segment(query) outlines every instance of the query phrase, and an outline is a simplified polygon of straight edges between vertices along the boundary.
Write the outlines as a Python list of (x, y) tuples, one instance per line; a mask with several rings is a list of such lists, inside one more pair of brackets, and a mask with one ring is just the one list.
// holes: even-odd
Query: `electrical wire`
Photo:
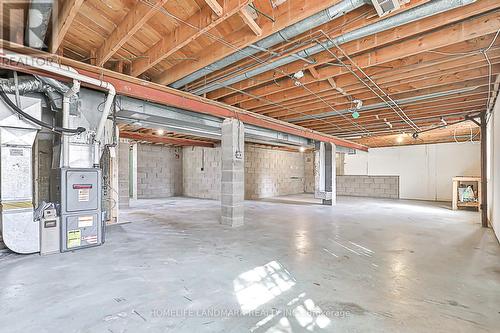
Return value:
[[(331, 110), (337, 113), (344, 118), (350, 122), (368, 135), (371, 135), (367, 129), (360, 125), (356, 123), (337, 110), (329, 103), (328, 103), (315, 92), (310, 89), (301, 83), (291, 75), (283, 71), (284, 70), (273, 69), (274, 73), (278, 73), (283, 75), (283, 77), (287, 77), (295, 82), (299, 82), (299, 85), (315, 96), (328, 106)], [(219, 42), (231, 49), (244, 54), (248, 57), (253, 59), (261, 64), (268, 64), (264, 61), (252, 54), (247, 53), (242, 49), (235, 46), (228, 42), (224, 38), (214, 35), (209, 32), (203, 32), (206, 36)], [(200, 31), (202, 29), (170, 13), (162, 7), (157, 9), (159, 11), (165, 15), (182, 23), (196, 30)], [(139, 0), (147, 5), (151, 6), (151, 4), (144, 0)], [(222, 87), (226, 86), (221, 85)]]
[(79, 127), (75, 129), (70, 129), (57, 126), (50, 125), (30, 115), (22, 110), (14, 103), (9, 99), (4, 90), (0, 86), (0, 97), (13, 111), (21, 116), (27, 120), (35, 124), (48, 129), (55, 133), (62, 135), (63, 134), (70, 134), (77, 135), (82, 133), (86, 131), (86, 129), (82, 127)]
[[(323, 31), (323, 34), (344, 56), (346, 58), (372, 83), (383, 95), (389, 99), (390, 103), (381, 96), (353, 71), (351, 68), (345, 67), (348, 71), (352, 73), (355, 77), (369, 89), (378, 97), (383, 101), (402, 119), (415, 130), (418, 131), (420, 130), (418, 126), (413, 122), (401, 108), (379, 85), (373, 81), (369, 75), (360, 68), (353, 60), (353, 59), (348, 56), (344, 50), (325, 33)], [(319, 44), (339, 62), (344, 65), (344, 63), (341, 59), (321, 42), (317, 40), (318, 44)]]

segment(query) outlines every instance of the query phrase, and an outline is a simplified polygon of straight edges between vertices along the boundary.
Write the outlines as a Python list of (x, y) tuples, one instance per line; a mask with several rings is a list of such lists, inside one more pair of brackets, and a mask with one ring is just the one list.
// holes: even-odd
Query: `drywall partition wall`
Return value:
[(354, 155), (345, 154), (345, 175), (368, 175), (399, 176), (400, 191), (400, 198), (405, 199), (433, 200), (442, 201), (451, 201), (452, 195), (452, 177), (461, 175), (470, 176), (480, 176), (480, 145), (476, 143), (452, 143), (395, 147), (385, 148), (374, 148), (367, 152), (358, 152)]
[(284, 195), (304, 193), (305, 187), (305, 162), (304, 153), (279, 150), (264, 148), (251, 145), (245, 145), (245, 199), (252, 199), (263, 198)]
[(221, 190), (221, 152), (220, 147), (215, 148), (193, 147), (183, 147), (183, 195), (185, 196), (198, 198), (220, 200)]
[(172, 148), (164, 146), (148, 144), (138, 144), (137, 153), (137, 195), (139, 199), (144, 198), (161, 198), (182, 195), (182, 151), (178, 148)]
[(487, 134), (488, 150), (488, 165), (487, 169), (488, 187), (488, 217), (490, 224), (493, 228), (497, 238), (500, 242), (500, 132), (500, 99), (497, 98), (491, 117), (488, 122)]

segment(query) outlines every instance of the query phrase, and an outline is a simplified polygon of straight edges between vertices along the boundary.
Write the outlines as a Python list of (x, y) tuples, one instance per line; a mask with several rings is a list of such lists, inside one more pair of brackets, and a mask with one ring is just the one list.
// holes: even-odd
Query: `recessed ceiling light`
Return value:
[(301, 153), (305, 152), (305, 147), (300, 147), (299, 150)]
[(163, 135), (164, 134), (164, 130), (162, 129), (158, 129), (157, 132), (158, 135)]

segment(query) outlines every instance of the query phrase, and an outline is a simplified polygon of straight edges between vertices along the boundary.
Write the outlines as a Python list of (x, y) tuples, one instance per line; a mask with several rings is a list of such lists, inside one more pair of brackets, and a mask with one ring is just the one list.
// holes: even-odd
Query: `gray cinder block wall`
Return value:
[(179, 148), (172, 148), (160, 145), (144, 144), (139, 144), (137, 154), (137, 194), (138, 198), (162, 198), (181, 195), (183, 191), (182, 186), (182, 150)]
[[(254, 199), (282, 195), (303, 193), (305, 184), (305, 164), (304, 153), (275, 150), (257, 147), (251, 144), (245, 144), (245, 199)], [(220, 147), (215, 148), (185, 147), (183, 151), (183, 178), (184, 196), (220, 200), (221, 168), (221, 158)], [(311, 186), (314, 187), (314, 179)], [(311, 174), (311, 179), (315, 177)]]
[(337, 195), (373, 197), (382, 198), (390, 198), (395, 199), (399, 198), (399, 176), (376, 176), (354, 175), (344, 175), (342, 176), (337, 176)]
[(269, 149), (259, 147), (252, 145), (246, 145), (245, 150), (246, 155), (245, 162), (245, 199), (256, 199), (284, 195), (304, 193), (305, 185), (305, 162), (304, 153)]
[(118, 173), (119, 181), (119, 190), (118, 188), (119, 196), (119, 208), (125, 208), (129, 206), (129, 199), (130, 201), (129, 192), (129, 164), (130, 144), (125, 140), (120, 140), (118, 146), (118, 159), (119, 169)]
[(183, 196), (208, 199), (220, 200), (221, 190), (221, 151), (220, 147), (215, 148), (193, 147), (183, 147)]
[(304, 154), (304, 169), (305, 167), (304, 174), (305, 179), (304, 188), (304, 192), (307, 193), (314, 193), (315, 189), (314, 163), (314, 152), (308, 152)]

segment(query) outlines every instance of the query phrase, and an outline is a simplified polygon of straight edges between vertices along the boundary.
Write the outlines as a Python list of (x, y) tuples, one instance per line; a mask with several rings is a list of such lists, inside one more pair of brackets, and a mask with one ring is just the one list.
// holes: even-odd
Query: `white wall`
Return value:
[(488, 123), (487, 139), (488, 141), (488, 167), (487, 171), (488, 183), (488, 217), (498, 239), (500, 240), (500, 177), (499, 173), (500, 165), (500, 105), (500, 98), (497, 98), (495, 106), (491, 117)]
[(370, 149), (368, 153), (359, 151), (354, 155), (345, 155), (345, 175), (394, 175), (400, 177), (400, 198), (405, 199), (433, 200), (442, 201), (451, 201), (452, 195), (452, 176), (480, 176), (480, 145), (476, 143), (446, 143), (442, 144), (407, 146)]

